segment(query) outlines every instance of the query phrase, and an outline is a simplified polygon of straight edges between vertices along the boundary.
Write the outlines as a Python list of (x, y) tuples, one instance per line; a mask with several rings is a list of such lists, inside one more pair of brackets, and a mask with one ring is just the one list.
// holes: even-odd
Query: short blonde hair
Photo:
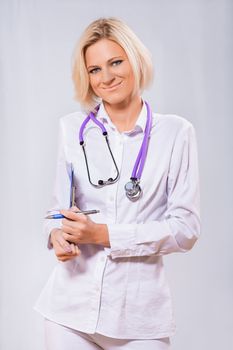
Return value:
[(89, 77), (85, 62), (85, 54), (88, 47), (100, 40), (105, 38), (113, 41), (119, 44), (125, 51), (131, 65), (135, 79), (135, 91), (142, 91), (149, 86), (153, 78), (153, 66), (150, 52), (148, 50), (135, 34), (125, 23), (118, 19), (113, 17), (107, 18), (100, 18), (91, 23), (84, 31), (78, 43), (73, 56), (73, 69), (72, 76), (75, 88), (75, 97), (86, 111), (91, 111), (100, 101), (99, 97), (95, 95), (89, 83)]

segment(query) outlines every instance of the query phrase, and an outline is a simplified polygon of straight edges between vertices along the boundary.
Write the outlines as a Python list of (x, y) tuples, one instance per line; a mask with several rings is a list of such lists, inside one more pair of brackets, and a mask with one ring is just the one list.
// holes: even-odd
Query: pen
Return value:
[[(98, 210), (86, 210), (82, 211), (75, 211), (74, 213), (87, 215), (91, 214), (95, 214), (101, 212)], [(51, 214), (53, 215), (49, 215), (44, 218), (46, 219), (58, 219), (65, 218), (65, 216), (61, 214)]]

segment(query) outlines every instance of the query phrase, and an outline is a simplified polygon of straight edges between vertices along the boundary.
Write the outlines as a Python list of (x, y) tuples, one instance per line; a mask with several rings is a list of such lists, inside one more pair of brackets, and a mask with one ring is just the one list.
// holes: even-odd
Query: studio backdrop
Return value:
[(72, 54), (77, 40), (84, 29), (92, 20), (105, 16), (114, 16), (126, 21), (152, 53), (155, 75), (153, 86), (143, 95), (150, 103), (155, 112), (177, 114), (189, 120), (195, 127), (198, 145), (201, 186), (201, 211), (202, 227), (200, 239), (191, 251), (185, 254), (172, 254), (164, 257), (168, 279), (171, 287), (177, 328), (177, 334), (171, 339), (174, 350), (216, 350), (233, 348), (232, 329), (232, 297), (233, 293), (232, 266), (233, 227), (232, 212), (232, 148), (233, 109), (232, 104), (232, 24), (233, 2), (229, 0), (148, 0), (142, 1), (108, 0), (0, 0), (0, 110), (1, 131), (0, 144), (1, 227), (0, 263), (1, 275), (0, 302), (0, 350), (44, 350), (43, 318), (33, 310), (33, 305), (57, 262), (54, 252), (47, 250), (47, 243), (42, 231), (43, 217), (50, 203), (54, 181), (59, 117), (80, 109), (75, 101), (71, 73)]

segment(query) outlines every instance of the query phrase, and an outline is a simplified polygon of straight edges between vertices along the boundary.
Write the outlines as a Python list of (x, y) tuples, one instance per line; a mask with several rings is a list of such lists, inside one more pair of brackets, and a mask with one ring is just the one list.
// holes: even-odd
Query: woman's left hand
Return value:
[(60, 210), (60, 213), (66, 217), (62, 221), (62, 225), (61, 230), (63, 231), (63, 235), (64, 239), (70, 242), (77, 244), (100, 244), (110, 248), (109, 239), (107, 225), (103, 224), (97, 224), (92, 221), (87, 215), (74, 213), (79, 210), (77, 207), (73, 207), (68, 210)]

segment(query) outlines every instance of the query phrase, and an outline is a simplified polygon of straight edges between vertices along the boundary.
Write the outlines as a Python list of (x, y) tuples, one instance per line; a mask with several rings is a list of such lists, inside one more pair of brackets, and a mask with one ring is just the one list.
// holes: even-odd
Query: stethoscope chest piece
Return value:
[(132, 201), (137, 201), (140, 197), (142, 193), (141, 186), (140, 188), (139, 181), (135, 180), (131, 180), (125, 184), (125, 190), (127, 198), (131, 200)]

